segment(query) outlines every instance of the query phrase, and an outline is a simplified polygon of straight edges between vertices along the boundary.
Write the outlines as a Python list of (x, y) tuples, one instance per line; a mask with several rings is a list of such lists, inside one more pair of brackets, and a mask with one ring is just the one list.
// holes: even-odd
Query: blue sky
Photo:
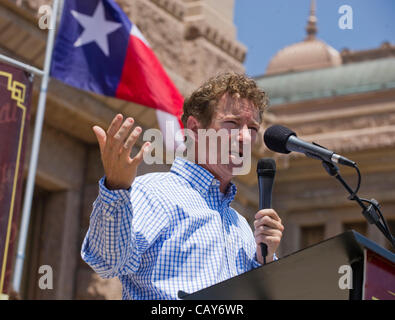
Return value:
[[(307, 34), (305, 30), (310, 8), (310, 0), (235, 0), (234, 22), (237, 28), (237, 39), (248, 47), (246, 59), (244, 63), (247, 75), (255, 76), (264, 74), (267, 64), (275, 53), (286, 46), (303, 40)], [(386, 40), (395, 45), (395, 0), (316, 0), (316, 11), (318, 32), (317, 37), (340, 51), (344, 48), (355, 50), (377, 48)], [(345, 4), (351, 6), (353, 13), (353, 30), (343, 30), (339, 28), (338, 21), (342, 14), (338, 13), (339, 8)]]

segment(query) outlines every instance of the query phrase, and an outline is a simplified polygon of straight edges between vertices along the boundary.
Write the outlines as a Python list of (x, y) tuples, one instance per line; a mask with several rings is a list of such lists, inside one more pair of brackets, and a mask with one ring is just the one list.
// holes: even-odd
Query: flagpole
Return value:
[(13, 65), (26, 71), (30, 73), (32, 73), (36, 75), (43, 76), (44, 74), (44, 72), (43, 71), (39, 69), (29, 65), (21, 62), (12, 58), (6, 56), (2, 54), (0, 54), (0, 61), (3, 61), (9, 64)]
[(47, 93), (52, 55), (56, 30), (56, 23), (59, 4), (59, 0), (54, 0), (50, 25), (48, 32), (43, 75), (41, 82), (40, 92), (36, 116), (34, 133), (26, 187), (25, 192), (20, 230), (19, 234), (17, 254), (15, 264), (12, 284), (15, 291), (19, 293), (22, 278), (25, 254), (27, 237), (30, 219), (32, 200), (40, 145), (46, 102)]

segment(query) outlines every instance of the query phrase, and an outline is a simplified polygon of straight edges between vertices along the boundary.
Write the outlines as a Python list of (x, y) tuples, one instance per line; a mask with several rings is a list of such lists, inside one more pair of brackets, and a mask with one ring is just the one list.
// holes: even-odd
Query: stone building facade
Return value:
[[(395, 102), (394, 71), (393, 45), (387, 44), (373, 52), (353, 52), (345, 49), (341, 54), (316, 37), (316, 25), (313, 13), (309, 19), (306, 39), (281, 51), (273, 58), (265, 75), (256, 79), (260, 86), (268, 92), (272, 104), (265, 114), (265, 126), (277, 123), (290, 127), (306, 140), (313, 140), (344, 155), (358, 163), (363, 177), (360, 196), (377, 198), (383, 206), (383, 212), (389, 221), (395, 221)], [(116, 113), (134, 117), (143, 129), (158, 127), (154, 110), (135, 104), (83, 92), (67, 86), (55, 80), (51, 80), (49, 90), (38, 167), (21, 296), (27, 299), (121, 299), (121, 288), (118, 279), (102, 280), (80, 258), (81, 243), (88, 227), (92, 204), (98, 194), (97, 182), (103, 174), (98, 147), (91, 127), (96, 124), (106, 128)], [(243, 63), (247, 48), (236, 40), (236, 29), (233, 23), (234, 0), (117, 0), (148, 41), (181, 93), (186, 96), (204, 80), (221, 71), (244, 72)], [(283, 240), (278, 252), (280, 258), (352, 227), (385, 247), (387, 242), (374, 226), (367, 226), (359, 208), (348, 200), (344, 190), (325, 173), (319, 162), (294, 154), (287, 156), (271, 154), (262, 143), (253, 152), (252, 169), (262, 156), (273, 156), (277, 161), (278, 171), (276, 175), (273, 202), (286, 227)], [(37, 11), (40, 5), (51, 2), (47, 0), (0, 0), (0, 52), (42, 69), (47, 31), (39, 30)], [(256, 174), (253, 168), (250, 174), (236, 178), (238, 193), (232, 205), (251, 222), (258, 207), (258, 195)], [(53, 268), (54, 290), (40, 290), (37, 285), (40, 265), (49, 265)], [(139, 174), (155, 171), (168, 171), (169, 165), (143, 166), (139, 170)], [(39, 81), (35, 82), (30, 138), (34, 127), (34, 119), (39, 89)], [(355, 182), (355, 172), (342, 168), (343, 174), (352, 186)], [(25, 163), (27, 171), (28, 153)]]

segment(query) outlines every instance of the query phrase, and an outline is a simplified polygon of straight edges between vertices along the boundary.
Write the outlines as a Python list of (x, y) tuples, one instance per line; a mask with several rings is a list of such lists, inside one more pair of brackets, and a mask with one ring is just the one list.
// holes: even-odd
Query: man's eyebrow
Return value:
[(260, 127), (260, 123), (254, 120), (253, 119), (252, 124), (257, 126)]
[(231, 119), (238, 120), (241, 118), (239, 116), (231, 115), (225, 115), (221, 118), (225, 120), (227, 119)]
[[(225, 121), (229, 119), (240, 120), (240, 116), (234, 115), (224, 115), (224, 117), (222, 119)], [(259, 127), (260, 125), (260, 123), (255, 120), (252, 120), (252, 125), (255, 125)]]

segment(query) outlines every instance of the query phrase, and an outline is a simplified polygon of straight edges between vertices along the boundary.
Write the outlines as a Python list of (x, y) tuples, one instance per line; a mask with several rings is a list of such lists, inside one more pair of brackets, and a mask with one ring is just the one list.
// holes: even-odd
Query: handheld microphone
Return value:
[(292, 151), (303, 153), (309, 157), (353, 167), (357, 164), (353, 161), (348, 159), (314, 143), (309, 143), (297, 138), (296, 133), (289, 129), (280, 125), (273, 125), (265, 131), (264, 138), (264, 142), (269, 149), (275, 152), (288, 154)]
[[(258, 181), (259, 193), (259, 210), (271, 208), (272, 206), (271, 201), (272, 203), (272, 191), (273, 185), (276, 169), (276, 164), (274, 160), (270, 158), (263, 158), (258, 161), (257, 170)], [(266, 264), (266, 258), (268, 249), (267, 248), (267, 244), (261, 242), (261, 251), (263, 258), (264, 264)]]

